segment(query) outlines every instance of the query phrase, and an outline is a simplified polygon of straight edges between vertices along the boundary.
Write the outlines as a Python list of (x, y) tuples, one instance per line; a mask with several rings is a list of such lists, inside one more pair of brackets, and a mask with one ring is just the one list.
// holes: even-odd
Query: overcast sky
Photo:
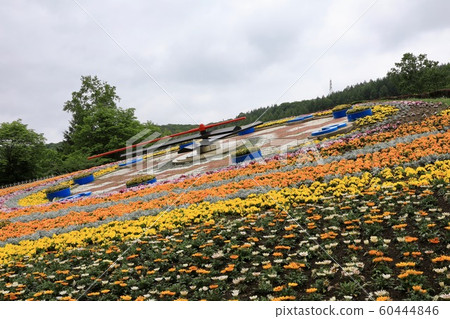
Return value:
[(450, 61), (450, 0), (294, 1), (272, 0), (244, 1), (137, 0), (133, 1), (41, 0), (2, 0), (0, 14), (0, 122), (9, 122), (19, 118), (37, 132), (44, 134), (48, 142), (59, 142), (71, 116), (62, 110), (64, 102), (71, 98), (71, 92), (79, 90), (81, 75), (95, 75), (117, 88), (117, 93), (121, 98), (120, 107), (133, 107), (140, 122), (150, 120), (158, 124), (212, 122), (236, 116), (239, 112), (283, 102), (313, 98), (328, 94), (330, 78), (336, 91), (361, 81), (383, 77), (405, 52), (429, 54), (427, 58), (445, 63)]

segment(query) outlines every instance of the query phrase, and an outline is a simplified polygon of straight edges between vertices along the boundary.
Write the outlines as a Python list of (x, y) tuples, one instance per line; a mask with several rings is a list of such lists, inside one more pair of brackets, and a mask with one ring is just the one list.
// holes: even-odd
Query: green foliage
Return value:
[(258, 147), (247, 147), (244, 145), (242, 145), (236, 149), (237, 150), (231, 153), (232, 157), (236, 157), (241, 156), (252, 153), (260, 150), (259, 149)]
[(48, 194), (60, 191), (65, 189), (70, 188), (69, 184), (65, 183), (62, 183), (45, 189), (45, 193)]
[[(354, 85), (348, 86), (344, 90), (331, 93), (327, 96), (318, 97), (314, 99), (293, 102), (257, 108), (251, 111), (239, 114), (238, 117), (244, 116), (248, 119), (238, 123), (242, 125), (253, 122), (257, 120), (268, 121), (320, 111), (329, 109), (337, 105), (344, 104), (351, 104), (360, 103), (368, 100), (381, 99), (397, 96), (401, 94), (405, 94), (414, 93), (404, 88), (397, 77), (391, 71), (384, 77), (379, 79), (367, 81)], [(434, 91), (443, 88), (450, 88), (450, 64), (439, 65), (432, 67), (427, 67), (435, 65), (434, 61), (426, 62), (422, 58), (415, 58), (423, 61), (418, 63), (422, 63), (425, 67), (424, 71), (417, 74), (412, 78), (413, 86), (419, 89), (413, 90), (421, 93), (429, 91)]]
[(348, 110), (347, 110), (346, 114), (351, 114), (363, 111), (370, 109), (370, 106), (356, 106), (352, 108)]
[(0, 184), (7, 184), (34, 178), (42, 174), (38, 163), (45, 157), (45, 139), (42, 134), (38, 134), (33, 129), (28, 129), (26, 125), (21, 122), (21, 119), (10, 123), (0, 123)]
[[(72, 114), (69, 128), (65, 133), (65, 141), (69, 148), (70, 153), (76, 151), (80, 151), (86, 155), (91, 155), (100, 153), (125, 146), (126, 141), (145, 128), (135, 117), (133, 108), (123, 109), (116, 105), (121, 100), (116, 94), (115, 87), (100, 81), (97, 77), (83, 76), (80, 90), (72, 93), (72, 100), (67, 101), (64, 106), (64, 110)], [(121, 154), (113, 154), (112, 158), (118, 159)]]
[(392, 79), (402, 94), (420, 93), (437, 90), (446, 87), (450, 84), (449, 71), (449, 66), (438, 66), (439, 62), (437, 61), (428, 60), (426, 54), (420, 54), (417, 56), (411, 53), (405, 53), (400, 62), (395, 63), (395, 67), (388, 72), (388, 77), (392, 78)]
[(78, 174), (73, 176), (72, 179), (72, 180), (76, 180), (84, 178), (89, 176), (93, 174), (94, 173), (89, 171), (87, 172), (80, 173)]
[(340, 111), (342, 110), (351, 108), (351, 104), (340, 104), (342, 105), (338, 105), (333, 108), (332, 111), (337, 112), (335, 111)]
[(108, 162), (108, 160), (103, 158), (99, 158), (94, 160), (87, 160), (87, 154), (81, 150), (77, 150), (67, 155), (62, 155), (62, 161), (61, 170), (65, 173), (81, 170), (87, 169), (92, 167), (101, 165)]
[(130, 187), (139, 185), (139, 184), (147, 182), (154, 179), (156, 177), (153, 175), (141, 175), (127, 181), (126, 184), (127, 187)]

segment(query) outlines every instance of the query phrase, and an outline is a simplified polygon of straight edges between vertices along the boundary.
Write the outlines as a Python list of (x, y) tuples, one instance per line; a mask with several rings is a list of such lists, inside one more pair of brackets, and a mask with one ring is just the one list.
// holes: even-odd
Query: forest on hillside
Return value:
[(366, 81), (346, 87), (344, 90), (334, 92), (326, 96), (318, 97), (314, 99), (282, 103), (278, 105), (274, 105), (258, 108), (248, 112), (241, 112), (238, 117), (245, 116), (246, 120), (240, 123), (250, 123), (257, 120), (266, 121), (304, 114), (328, 109), (340, 104), (352, 104), (370, 100), (415, 97), (427, 97), (427, 94), (436, 92), (433, 97), (449, 96), (449, 92), (444, 89), (450, 89), (450, 63), (440, 64), (436, 61), (429, 61), (424, 53), (416, 56), (410, 53), (405, 53), (401, 61), (395, 64), (395, 67), (390, 70), (385, 77), (379, 79)]

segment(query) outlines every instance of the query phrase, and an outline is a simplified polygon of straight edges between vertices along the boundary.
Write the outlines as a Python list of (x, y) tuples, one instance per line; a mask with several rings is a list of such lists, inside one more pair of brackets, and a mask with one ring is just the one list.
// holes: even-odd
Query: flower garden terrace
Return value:
[[(101, 194), (81, 200), (5, 209), (0, 216), (0, 262), (0, 298), (7, 300), (25, 299), (44, 300), (54, 299), (125, 300), (225, 299), (256, 300), (370, 300), (374, 299), (415, 300), (445, 299), (449, 297), (448, 272), (449, 207), (448, 203), (450, 171), (449, 150), (449, 113), (444, 106), (420, 102), (391, 102), (389, 106), (374, 106), (374, 116), (358, 120), (354, 131), (325, 140), (294, 146), (288, 153), (266, 157), (264, 161), (221, 168), (211, 172), (171, 178), (150, 186)], [(43, 188), (42, 184), (28, 188), (2, 190), (9, 207)], [(313, 121), (293, 127), (267, 127), (260, 134), (273, 134), (277, 129), (301, 134), (313, 128)], [(413, 111), (420, 114), (421, 121), (414, 121), (407, 115)], [(117, 171), (113, 165), (96, 170), (109, 170), (113, 174)], [(106, 276), (98, 278), (107, 269)]]

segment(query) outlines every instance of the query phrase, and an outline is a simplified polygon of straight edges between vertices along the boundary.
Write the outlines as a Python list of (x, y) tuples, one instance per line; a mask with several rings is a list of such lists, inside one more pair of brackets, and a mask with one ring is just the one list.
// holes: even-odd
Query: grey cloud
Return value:
[[(114, 1), (110, 2), (78, 0), (130, 54), (200, 122), (211, 122), (234, 116), (240, 112), (275, 103), (277, 99), (373, 1), (261, 1), (255, 2), (237, 1)], [(63, 103), (69, 99), (71, 92), (79, 89), (81, 75), (96, 75), (116, 87), (123, 107), (134, 107), (141, 121), (193, 123), (192, 119), (183, 112), (73, 1), (53, 1), (9, 0), (3, 2), (0, 14), (0, 122), (21, 119), (53, 142), (61, 140), (63, 131), (67, 128), (69, 115), (62, 111)], [(381, 76), (406, 52), (417, 49), (442, 62), (448, 62), (449, 42), (435, 40), (444, 38), (450, 27), (446, 15), (450, 10), (448, 1), (380, 1), (327, 52), (279, 102), (309, 98), (328, 93), (328, 79), (333, 78), (338, 89), (359, 81)]]

